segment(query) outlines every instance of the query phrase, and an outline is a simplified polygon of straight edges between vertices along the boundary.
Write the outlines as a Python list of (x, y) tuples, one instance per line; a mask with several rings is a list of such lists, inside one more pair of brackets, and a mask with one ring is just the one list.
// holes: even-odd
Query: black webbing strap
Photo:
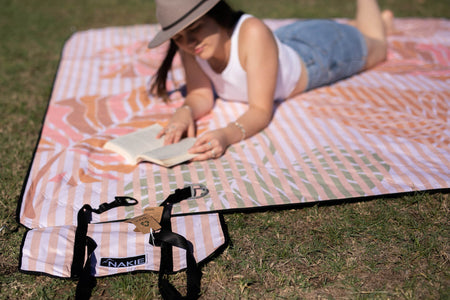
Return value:
[(85, 260), (86, 246), (87, 241), (86, 240), (87, 235), (88, 225), (91, 221), (92, 209), (89, 205), (85, 205), (78, 211), (77, 218), (77, 226), (75, 236), (74, 249), (74, 253), (73, 260), (71, 268), (71, 276), (74, 278), (79, 278), (83, 272)]
[(93, 288), (96, 286), (96, 278), (91, 275), (91, 261), (92, 255), (94, 251), (97, 247), (97, 245), (94, 240), (89, 237), (86, 237), (87, 258), (85, 263), (76, 288), (76, 292), (75, 299), (78, 300), (82, 300), (89, 299), (91, 296)]
[(96, 285), (96, 280), (91, 271), (91, 261), (92, 255), (97, 246), (94, 240), (87, 236), (88, 225), (91, 221), (92, 217), (92, 212), (100, 214), (110, 209), (121, 206), (128, 206), (137, 204), (137, 200), (130, 197), (115, 197), (114, 202), (101, 204), (98, 209), (94, 209), (89, 205), (84, 205), (79, 211), (77, 217), (77, 228), (75, 233), (74, 252), (73, 261), (71, 267), (71, 277), (75, 279), (79, 279), (76, 290), (76, 294), (75, 298), (80, 300), (89, 299), (93, 289)]
[[(178, 189), (172, 194), (161, 204), (164, 208), (160, 225), (162, 229), (150, 237), (150, 243), (161, 247), (161, 255), (158, 286), (161, 296), (165, 299), (198, 299), (200, 292), (200, 284), (202, 274), (193, 254), (193, 247), (192, 243), (182, 236), (173, 232), (171, 226), (171, 215), (172, 205), (186, 199), (203, 197), (209, 192), (203, 185), (191, 185), (182, 189)], [(184, 297), (172, 286), (166, 276), (173, 272), (173, 258), (172, 249), (173, 245), (186, 250), (186, 258), (187, 266), (186, 270), (187, 280), (187, 291)], [(196, 194), (200, 191), (199, 195)]]
[[(201, 271), (196, 262), (193, 252), (193, 245), (181, 235), (172, 232), (171, 223), (171, 215), (172, 205), (186, 199), (193, 199), (203, 197), (209, 193), (208, 189), (202, 185), (189, 185), (182, 189), (178, 189), (172, 194), (160, 205), (164, 207), (161, 223), (161, 230), (150, 237), (150, 243), (161, 248), (161, 259), (158, 286), (161, 294), (164, 299), (198, 299), (200, 291)], [(78, 278), (79, 280), (76, 291), (76, 299), (89, 299), (96, 284), (96, 279), (91, 273), (91, 256), (97, 246), (94, 240), (87, 236), (88, 225), (91, 221), (92, 217), (92, 212), (99, 214), (116, 207), (134, 205), (138, 202), (134, 198), (128, 197), (115, 197), (114, 202), (101, 204), (98, 209), (94, 209), (89, 205), (85, 205), (79, 210), (77, 218), (77, 227), (75, 237), (74, 256), (71, 268), (71, 272), (72, 278)], [(186, 271), (187, 277), (187, 295), (184, 297), (173, 287), (165, 276), (173, 273), (173, 262), (172, 249), (173, 245), (186, 250), (186, 255), (187, 267)], [(87, 259), (85, 256), (87, 252)]]
[[(200, 283), (202, 274), (193, 254), (193, 248), (192, 244), (182, 236), (171, 231), (166, 230), (162, 230), (154, 235), (155, 241), (160, 242), (161, 244), (161, 259), (158, 283), (159, 290), (163, 299), (198, 299), (200, 292)], [(187, 266), (186, 270), (187, 280), (187, 290), (185, 298), (182, 296), (168, 280), (167, 275), (169, 274), (168, 269), (167, 262), (172, 261), (172, 257), (167, 256), (173, 252), (164, 250), (175, 246), (186, 250), (186, 256)]]

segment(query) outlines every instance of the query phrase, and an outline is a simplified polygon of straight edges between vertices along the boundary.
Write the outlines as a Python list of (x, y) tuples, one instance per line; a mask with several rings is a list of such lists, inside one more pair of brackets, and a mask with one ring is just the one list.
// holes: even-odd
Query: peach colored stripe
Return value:
[(183, 165), (178, 165), (173, 168), (173, 173), (175, 177), (175, 180), (177, 188), (181, 188), (184, 187), (185, 183), (185, 181), (183, 175)]
[(51, 238), (50, 237), (49, 243), (47, 247), (47, 256), (45, 260), (44, 271), (45, 273), (49, 274), (53, 274), (53, 269), (54, 269), (57, 252), (60, 251), (59, 247), (60, 247), (59, 241), (60, 237), (61, 227), (53, 227), (55, 228), (51, 228), (49, 234)]
[[(223, 227), (222, 227), (220, 215), (216, 213), (217, 214), (207, 214), (210, 226), (204, 229), (204, 230), (209, 232), (208, 235), (210, 235), (212, 244), (211, 243), (212, 249), (213, 250), (215, 250), (225, 243), (225, 239)], [(208, 251), (211, 252), (213, 251)]]
[[(202, 237), (201, 241), (203, 242), (203, 246), (205, 253), (205, 257), (202, 258), (202, 259), (206, 257), (210, 253), (214, 251), (215, 249), (213, 242), (213, 237), (211, 233), (212, 227), (212, 225), (209, 219), (211, 217), (208, 215), (199, 215), (201, 216), (196, 216), (200, 218), (201, 218), (201, 228)], [(191, 230), (194, 231), (196, 230)]]
[[(50, 207), (47, 215), (47, 219), (46, 223), (50, 226), (54, 226), (56, 224), (67, 224), (67, 222), (61, 222), (61, 220), (58, 220), (59, 216), (59, 211), (58, 207), (59, 207), (58, 203), (62, 203), (66, 201), (66, 199), (60, 199), (61, 196), (60, 191), (63, 184), (63, 179), (60, 184), (58, 181), (53, 183), (54, 186), (52, 195), (51, 202), (56, 202), (54, 206)], [(57, 164), (56, 174), (61, 174), (64, 170), (65, 162), (66, 160), (67, 150), (64, 150), (58, 158)]]
[(32, 209), (35, 213), (34, 204), (35, 200), (38, 196), (36, 187), (33, 183), (39, 181), (38, 174), (39, 176), (40, 166), (47, 155), (43, 155), (43, 152), (39, 150), (39, 146), (36, 152), (35, 156), (32, 162), (32, 166), (26, 189), (26, 191), (22, 200), (20, 218), (22, 223), (26, 226), (30, 228), (36, 227), (32, 225), (36, 220), (35, 216), (33, 220), (31, 215), (27, 214), (27, 207), (32, 207)]
[[(124, 175), (122, 174), (117, 174), (119, 175), (117, 180), (111, 186), (111, 190), (115, 184), (116, 189), (116, 196), (124, 196)], [(116, 220), (121, 220), (125, 218), (127, 209), (126, 207), (121, 207), (116, 210)], [(140, 202), (139, 203), (133, 207), (135, 211), (135, 216), (136, 214), (136, 210), (141, 209), (141, 203), (140, 199), (136, 199)], [(113, 199), (109, 200), (113, 202)]]
[(75, 231), (75, 227), (73, 226), (67, 228), (66, 237), (65, 249), (58, 248), (60, 249), (57, 250), (61, 251), (62, 250), (65, 255), (64, 266), (68, 267), (67, 268), (64, 273), (69, 275), (70, 277), (71, 273), (71, 266), (73, 259), (74, 251)]
[[(187, 221), (186, 219), (186, 228), (188, 228), (186, 233), (187, 239), (193, 243), (194, 247), (194, 253), (197, 261), (203, 260), (213, 249), (212, 244), (212, 239), (209, 229), (211, 225), (209, 221), (209, 217), (206, 213), (201, 215), (191, 215)], [(189, 228), (197, 228), (201, 230), (189, 230)]]
[[(70, 188), (68, 192), (67, 204), (67, 208), (65, 212), (65, 220), (66, 220), (65, 224), (75, 224), (77, 223), (76, 218), (77, 211), (73, 209), (75, 207), (76, 197), (77, 199), (77, 194), (80, 190), (80, 188), (78, 184), (77, 186), (73, 187)], [(80, 167), (79, 166), (79, 159), (74, 159), (71, 167), (68, 172), (68, 174), (70, 174), (72, 179), (78, 181), (75, 183), (80, 184), (79, 180), (78, 175), (77, 173)]]
[[(42, 236), (42, 232), (37, 230), (33, 231), (30, 231), (26, 234), (31, 234), (31, 240), (26, 250), (29, 251), (29, 254), (27, 262), (27, 270), (37, 270), (37, 259), (35, 259), (39, 257), (40, 244)], [(34, 259), (29, 259), (32, 258)]]
[(70, 83), (70, 74), (73, 74), (73, 70), (76, 60), (74, 59), (68, 59), (71, 57), (75, 57), (77, 52), (79, 49), (78, 37), (81, 33), (75, 33), (71, 38), (68, 44), (65, 45), (63, 54), (60, 60), (60, 66), (59, 66), (55, 82), (55, 88), (50, 99), (50, 103), (54, 102), (56, 101), (55, 96), (59, 98), (56, 98), (59, 100), (60, 95), (67, 95), (68, 86)]
[[(85, 38), (86, 40), (85, 57), (88, 58), (87, 61), (84, 59), (82, 65), (87, 62), (88, 66), (88, 71), (79, 76), (81, 82), (82, 77), (87, 79), (84, 84), (80, 86), (80, 87), (77, 91), (76, 95), (80, 98), (91, 95), (91, 91), (90, 87), (93, 80), (92, 78), (94, 73), (93, 69), (95, 65), (95, 59), (93, 62), (91, 59), (95, 52), (95, 46), (96, 42), (93, 43), (88, 41), (96, 40), (98, 35), (94, 31), (90, 31)], [(98, 114), (97, 109), (98, 111), (98, 105), (94, 105), (92, 112), (92, 118), (91, 122), (93, 123), (94, 127), (98, 127), (98, 119), (94, 117)], [(90, 119), (90, 115), (86, 115), (86, 119)], [(95, 97), (95, 102), (97, 102), (99, 98)], [(89, 105), (85, 102), (84, 103), (89, 109)], [(89, 110), (87, 111), (89, 114)], [(89, 37), (92, 36), (92, 38)]]
[[(151, 167), (149, 166), (145, 168), (146, 172), (146, 178), (148, 195), (149, 207), (157, 207), (156, 196), (155, 182), (154, 178), (155, 174), (153, 171), (153, 166)], [(141, 204), (141, 208), (143, 209), (144, 208)]]
[[(138, 205), (135, 205), (133, 208), (134, 212), (134, 216), (137, 216), (142, 214), (143, 213), (142, 204), (142, 199), (143, 197), (141, 191), (140, 172), (140, 168), (142, 167), (137, 167), (132, 173), (133, 179), (133, 194), (132, 196), (138, 201)], [(125, 211), (125, 208), (122, 208), (121, 211)]]
[[(151, 264), (151, 261), (149, 257), (152, 253), (153, 252), (152, 250), (146, 251), (145, 245), (149, 242), (149, 236), (146, 234), (136, 234), (135, 237), (135, 242), (136, 248), (135, 246), (136, 251), (135, 255), (140, 255), (144, 254), (146, 257), (146, 264), (144, 265), (140, 265), (135, 268), (137, 270), (147, 270), (149, 265)], [(158, 268), (155, 269), (155, 266), (151, 266), (151, 270), (157, 270)]]
[[(197, 240), (196, 238), (198, 234), (197, 230), (192, 230), (195, 228), (193, 220), (194, 216), (190, 215), (191, 216), (178, 217), (174, 223), (175, 225), (176, 223), (174, 232), (176, 232), (184, 236), (188, 241), (192, 243), (194, 252), (195, 259), (198, 261), (198, 254), (196, 242)], [(186, 259), (186, 253), (183, 249), (183, 251), (179, 248), (173, 248), (178, 250), (180, 257), (180, 264), (177, 269), (181, 269), (182, 265), (185, 268), (187, 264)], [(179, 228), (183, 226), (185, 228)], [(174, 264), (174, 270), (176, 267)]]
[[(110, 79), (103, 79), (99, 81), (99, 91), (98, 93), (103, 95), (113, 95), (122, 94), (119, 92), (120, 93), (115, 92), (113, 87), (115, 83), (114, 77)], [(105, 50), (114, 46), (113, 42), (111, 41), (111, 37), (109, 32), (105, 32), (105, 34), (103, 34), (104, 38), (102, 48), (103, 49)], [(128, 117), (129, 117), (129, 111), (127, 110), (125, 100), (126, 96), (122, 99), (123, 103), (123, 110), (126, 115), (124, 119)]]
[[(118, 242), (111, 238), (113, 238), (111, 233), (112, 229), (111, 227), (111, 223), (106, 223), (102, 224), (95, 224), (96, 230), (94, 231), (98, 234), (100, 243), (98, 244), (102, 245), (100, 248), (100, 257), (104, 257), (106, 258), (111, 257), (112, 251), (113, 248), (105, 246), (106, 245), (110, 245), (111, 243)], [(106, 271), (104, 275), (108, 275), (110, 273)]]
[[(119, 222), (121, 223), (115, 223), (114, 226), (114, 231), (111, 237), (110, 244), (109, 248), (110, 247), (117, 247), (117, 257), (130, 257), (135, 255), (135, 253), (131, 251), (134, 247), (133, 247), (128, 243), (130, 243), (128, 231), (128, 228), (133, 226), (129, 226), (129, 223)], [(121, 242), (126, 240), (126, 243)], [(114, 253), (114, 257), (116, 254), (116, 253)]]
[[(79, 92), (81, 89), (81, 79), (82, 77), (80, 73), (80, 70), (82, 70), (83, 63), (83, 59), (81, 58), (87, 57), (87, 48), (88, 46), (84, 36), (83, 35), (84, 38), (80, 40), (79, 46), (83, 46), (82, 50), (81, 51), (81, 56), (77, 56), (77, 59), (75, 59), (75, 64), (79, 66), (77, 67), (75, 73), (73, 70), (68, 77), (72, 77), (72, 79), (74, 83), (74, 90), (73, 88), (74, 93), (74, 97), (78, 98), (81, 96)], [(65, 96), (68, 93), (64, 93)], [(77, 50), (77, 54), (79, 53)], [(78, 75), (73, 75), (76, 74)]]
[[(150, 166), (146, 168), (147, 170), (147, 180), (148, 186), (149, 200), (149, 207), (156, 207), (160, 204), (158, 203), (157, 202), (156, 189), (155, 174), (156, 174), (155, 170), (156, 166), (152, 164), (151, 168)], [(159, 270), (160, 258), (160, 248), (151, 246), (152, 247), (152, 251), (148, 253), (147, 252), (148, 260), (153, 262), (153, 266), (157, 269), (154, 270)], [(141, 249), (143, 249), (145, 253), (145, 244), (142, 244)], [(162, 177), (161, 175), (161, 179), (162, 181)]]
[(128, 93), (127, 102), (131, 108), (132, 112), (135, 113), (139, 111), (140, 109), (136, 101), (137, 101), (137, 95), (136, 90), (133, 89), (132, 91)]
[[(43, 175), (42, 177), (36, 179), (40, 181), (40, 189), (38, 189), (33, 202), (34, 210), (36, 213), (36, 218), (32, 221), (34, 221), (32, 228), (39, 227), (42, 225), (54, 225), (52, 224), (46, 224), (47, 220), (47, 215), (43, 213), (44, 207), (45, 206), (44, 202), (46, 202), (47, 198), (46, 190), (48, 186), (49, 179), (51, 175), (51, 168), (49, 168)], [(49, 161), (48, 156), (46, 159)], [(54, 155), (60, 155), (55, 153)]]
[[(102, 178), (100, 182), (93, 183), (94, 186), (100, 185), (100, 191), (96, 192), (100, 194), (100, 201), (97, 206), (92, 208), (96, 208), (99, 206), (104, 203), (109, 203), (115, 200), (112, 196), (110, 199), (108, 191), (114, 187), (111, 180), (110, 180), (106, 178)], [(98, 215), (98, 216), (102, 221), (111, 220), (117, 220), (117, 214), (119, 210), (123, 210), (123, 207), (118, 207), (120, 208), (115, 208), (102, 213), (102, 214)], [(94, 199), (98, 197), (95, 193), (91, 195), (89, 199)], [(110, 182), (112, 186), (110, 188)]]
[[(119, 30), (110, 30), (113, 31), (116, 42), (115, 45), (124, 46), (126, 46), (130, 45), (130, 41), (126, 40), (128, 39), (126, 38), (130, 36), (124, 32), (127, 28), (122, 28)], [(126, 82), (128, 80), (122, 78), (122, 80), (119, 80), (120, 90), (121, 91), (130, 90), (129, 88), (125, 88)], [(133, 99), (134, 105), (136, 110), (132, 111), (135, 112), (139, 111), (139, 108), (136, 102), (136, 97), (132, 97), (135, 99)], [(122, 55), (120, 59), (122, 64), (126, 63), (125, 62), (125, 59), (123, 55)], [(131, 89), (135, 96), (135, 91), (132, 87)]]
[(172, 193), (172, 189), (170, 184), (170, 180), (168, 174), (168, 169), (166, 168), (157, 166), (156, 168), (159, 168), (161, 179), (161, 183), (163, 191), (163, 200), (164, 200)]
[[(96, 43), (99, 50), (99, 51), (103, 51), (106, 47), (106, 34), (98, 34), (98, 35), (95, 40)], [(99, 74), (97, 84), (97, 85), (94, 90), (93, 94), (98, 95), (104, 95), (103, 92), (103, 88), (102, 90), (103, 85), (102, 83), (103, 79), (101, 77), (100, 72)], [(112, 94), (108, 94), (106, 95), (110, 95)], [(101, 71), (99, 70), (98, 70), (99, 72)]]

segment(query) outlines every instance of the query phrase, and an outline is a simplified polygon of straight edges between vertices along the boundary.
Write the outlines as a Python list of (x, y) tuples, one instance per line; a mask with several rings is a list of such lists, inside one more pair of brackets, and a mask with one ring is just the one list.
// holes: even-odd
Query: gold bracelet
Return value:
[(241, 130), (242, 136), (241, 141), (245, 139), (246, 137), (246, 131), (242, 124), (238, 123), (240, 122), (235, 121), (233, 124)]

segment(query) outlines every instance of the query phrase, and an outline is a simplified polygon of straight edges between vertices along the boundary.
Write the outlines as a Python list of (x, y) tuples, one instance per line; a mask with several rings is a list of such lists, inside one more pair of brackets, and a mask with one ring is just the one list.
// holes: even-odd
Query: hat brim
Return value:
[(178, 23), (172, 27), (166, 30), (159, 31), (149, 43), (147, 48), (154, 48), (162, 44), (171, 38), (176, 34), (181, 31), (194, 22), (203, 16), (217, 4), (221, 0), (214, 0), (212, 1), (206, 1), (197, 7), (197, 9), (193, 11), (182, 20)]

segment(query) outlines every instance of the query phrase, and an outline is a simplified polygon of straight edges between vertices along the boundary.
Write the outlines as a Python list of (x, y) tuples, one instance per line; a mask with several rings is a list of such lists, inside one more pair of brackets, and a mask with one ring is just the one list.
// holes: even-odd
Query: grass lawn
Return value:
[[(365, 298), (450, 299), (450, 256), (449, 203), (448, 194), (434, 193), (418, 193), (402, 197), (382, 197), (363, 202), (350, 202), (337, 205), (316, 205), (294, 210), (274, 211), (250, 214), (225, 214), (231, 244), (223, 253), (203, 268), (202, 288), (205, 299), (306, 298)], [(0, 52), (0, 299), (73, 299), (76, 283), (71, 281), (23, 274), (18, 271), (19, 248), (25, 229), (17, 224), (15, 218), (17, 203), (39, 134), (63, 45), (73, 32), (99, 27), (154, 23), (154, 2), (149, 0), (98, 0), (74, 1), (0, 0), (0, 35), (2, 39)], [(282, 1), (256, 0), (240, 1), (228, 1), (235, 7), (263, 18), (353, 17), (354, 1), (330, 0), (286, 0)], [(159, 297), (156, 273), (144, 273), (98, 279), (94, 299), (150, 299)], [(391, 8), (399, 17), (450, 17), (448, 1), (443, 0), (380, 0), (381, 8)], [(172, 277), (175, 285), (184, 286), (184, 274), (178, 274)]]

